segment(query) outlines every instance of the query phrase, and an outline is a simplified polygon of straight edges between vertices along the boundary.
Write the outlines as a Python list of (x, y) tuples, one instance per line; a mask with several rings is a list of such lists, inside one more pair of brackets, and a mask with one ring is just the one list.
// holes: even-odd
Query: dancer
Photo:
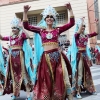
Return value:
[[(98, 24), (98, 20), (95, 20), (96, 26), (96, 32), (94, 32), (90, 34), (86, 34), (85, 32), (85, 28), (86, 26), (84, 22), (84, 18), (82, 18), (78, 20), (75, 27), (75, 36), (74, 34), (71, 50), (71, 63), (73, 75), (73, 89), (75, 89), (76, 95), (76, 96), (78, 99), (82, 98), (80, 94), (82, 89), (86, 89), (88, 92), (93, 94), (96, 91), (94, 86), (93, 81), (91, 74), (90, 68), (91, 64), (90, 62), (91, 56), (89, 55), (91, 55), (88, 46), (87, 48), (88, 38), (90, 38), (94, 36), (98, 35), (98, 30), (97, 26)], [(75, 80), (74, 78), (75, 76)], [(76, 79), (76, 83), (75, 81)]]
[[(25, 7), (24, 5), (23, 22), (24, 28), (30, 31), (37, 33), (41, 36), (43, 48), (44, 50), (37, 68), (37, 80), (33, 90), (34, 94), (34, 100), (66, 100), (66, 96), (68, 96), (68, 100), (72, 100), (71, 87), (70, 79), (71, 79), (71, 68), (70, 64), (68, 60), (64, 54), (58, 50), (59, 46), (58, 45), (58, 36), (63, 32), (71, 28), (74, 24), (74, 17), (72, 9), (70, 3), (68, 4), (66, 4), (66, 8), (69, 10), (70, 16), (70, 22), (60, 27), (56, 27), (56, 17), (58, 14), (55, 10), (55, 9), (50, 6), (47, 7), (42, 13), (43, 17), (39, 24), (40, 27), (37, 27), (29, 25), (28, 22), (27, 13), (30, 8), (30, 6), (26, 5)], [(70, 74), (70, 78), (69, 77)]]
[[(31, 97), (30, 92), (32, 87), (33, 77), (32, 78), (33, 74), (31, 73), (33, 73), (30, 66), (30, 58), (28, 57), (32, 56), (28, 54), (30, 53), (29, 51), (30, 47), (27, 43), (27, 38), (28, 40), (29, 36), (21, 24), (21, 23), (20, 19), (19, 19), (15, 17), (11, 22), (12, 34), (10, 36), (4, 37), (0, 35), (0, 39), (4, 41), (10, 41), (9, 54), (9, 60), (8, 64), (9, 66), (7, 70), (8, 73), (6, 75), (6, 79), (4, 91), (4, 95), (5, 93), (9, 93), (13, 92), (13, 94), (12, 98), (10, 99), (14, 100), (20, 95), (20, 91), (22, 83), (23, 81), (25, 86), (26, 87), (27, 95), (27, 100), (31, 100)], [(13, 91), (12, 90), (12, 84), (13, 86)], [(11, 78), (10, 76), (11, 74)]]
[(100, 65), (100, 46), (96, 45), (95, 48), (95, 56), (96, 60), (95, 58), (95, 64)]

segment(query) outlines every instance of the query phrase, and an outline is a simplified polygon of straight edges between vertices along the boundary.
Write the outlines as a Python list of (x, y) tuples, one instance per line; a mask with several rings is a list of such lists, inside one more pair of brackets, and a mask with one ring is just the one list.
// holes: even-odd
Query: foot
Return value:
[(97, 94), (96, 92), (94, 92), (90, 94), (94, 95), (98, 95)]
[(3, 94), (3, 90), (4, 92), (3, 88), (2, 84), (1, 86), (0, 84), (0, 96), (4, 95)]
[(2, 96), (3, 95), (3, 91), (0, 91), (0, 96)]
[(80, 94), (76, 94), (76, 98), (78, 99), (82, 99), (82, 96)]
[(11, 95), (11, 100), (15, 100), (16, 98), (17, 97), (13, 95), (12, 97)]

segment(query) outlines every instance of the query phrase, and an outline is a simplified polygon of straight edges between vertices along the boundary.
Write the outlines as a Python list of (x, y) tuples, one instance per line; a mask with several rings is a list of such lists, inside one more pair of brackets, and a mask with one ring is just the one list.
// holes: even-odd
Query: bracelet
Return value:
[(23, 22), (28, 22), (28, 20), (23, 20)]
[(74, 16), (70, 16), (70, 18), (74, 18)]

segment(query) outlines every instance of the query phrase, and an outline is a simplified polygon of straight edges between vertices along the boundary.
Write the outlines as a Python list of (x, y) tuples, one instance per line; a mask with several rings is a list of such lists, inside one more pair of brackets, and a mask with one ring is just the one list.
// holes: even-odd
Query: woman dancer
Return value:
[[(88, 46), (87, 48), (88, 38), (90, 38), (94, 36), (98, 35), (98, 30), (97, 26), (98, 24), (98, 20), (95, 21), (96, 25), (96, 32), (94, 32), (90, 34), (85, 34), (85, 29), (86, 25), (84, 23), (84, 18), (81, 19), (79, 19), (76, 24), (75, 30), (75, 34), (73, 40), (71, 50), (72, 54), (71, 52), (71, 60), (72, 60), (71, 62), (73, 74), (73, 90), (74, 88), (76, 92), (76, 96), (78, 99), (82, 98), (80, 94), (81, 90), (81, 89), (85, 89), (89, 92), (91, 93), (95, 93), (95, 89), (92, 78), (90, 68), (91, 65), (90, 60), (91, 59), (90, 55), (91, 55)], [(75, 76), (75, 80), (74, 79)], [(76, 82), (74, 81), (76, 80)]]
[(27, 13), (30, 8), (31, 7), (27, 5), (25, 6), (24, 7), (23, 22), (24, 28), (30, 31), (38, 33), (41, 37), (42, 41), (42, 43), (44, 50), (37, 68), (37, 80), (35, 85), (34, 86), (34, 91), (33, 89), (34, 95), (34, 100), (66, 100), (66, 96), (68, 96), (68, 100), (72, 100), (71, 87), (70, 81), (71, 77), (69, 79), (69, 75), (71, 75), (71, 67), (69, 63), (69, 62), (64, 54), (58, 50), (59, 46), (58, 45), (58, 36), (63, 32), (71, 28), (74, 24), (74, 17), (72, 9), (70, 3), (68, 4), (66, 4), (66, 8), (69, 10), (70, 14), (70, 22), (60, 27), (59, 28), (55, 26), (56, 24), (56, 19), (57, 13), (53, 7), (49, 6), (42, 12), (43, 18), (39, 24), (40, 27), (38, 27), (32, 26), (28, 24), (27, 15)]
[[(31, 90), (32, 84), (31, 84), (33, 80), (33, 79), (32, 75), (33, 76), (32, 72), (33, 73), (30, 66), (30, 61), (29, 63), (30, 59), (30, 56), (28, 52), (30, 47), (28, 45), (26, 40), (30, 37), (29, 36), (25, 30), (24, 31), (22, 24), (21, 26), (21, 22), (20, 19), (19, 19), (15, 17), (11, 22), (12, 34), (9, 36), (4, 37), (0, 35), (0, 39), (4, 41), (10, 41), (9, 54), (9, 59), (8, 63), (9, 66), (7, 70), (6, 79), (4, 91), (4, 95), (6, 93), (12, 93), (13, 91), (13, 95), (11, 99), (14, 100), (20, 95), (20, 91), (22, 83), (23, 81), (26, 88), (27, 94), (27, 100), (31, 100), (30, 92)], [(12, 88), (13, 86), (13, 90), (12, 92)], [(28, 59), (29, 58), (29, 61), (27, 61)]]

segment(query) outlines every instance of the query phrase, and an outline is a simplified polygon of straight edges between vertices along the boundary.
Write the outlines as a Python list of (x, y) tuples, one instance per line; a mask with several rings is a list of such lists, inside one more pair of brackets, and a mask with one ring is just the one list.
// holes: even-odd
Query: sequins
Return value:
[(11, 54), (14, 58), (19, 55), (20, 51), (12, 51)]
[(58, 62), (60, 55), (58, 51), (53, 52), (49, 53), (49, 56), (52, 61), (54, 61)]
[(58, 31), (59, 30), (55, 29), (51, 31), (50, 32), (46, 31), (45, 30), (41, 32), (42, 42), (43, 43), (52, 42), (56, 41), (54, 42), (58, 42)]

